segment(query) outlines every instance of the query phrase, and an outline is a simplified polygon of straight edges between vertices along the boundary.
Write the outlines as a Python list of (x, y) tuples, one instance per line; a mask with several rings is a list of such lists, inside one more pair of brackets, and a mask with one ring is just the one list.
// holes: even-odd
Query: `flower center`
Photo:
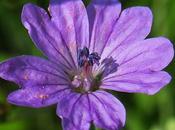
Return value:
[[(73, 91), (80, 93), (90, 92), (98, 90), (100, 87), (102, 79), (112, 73), (114, 73), (117, 71), (118, 67), (118, 65), (115, 60), (111, 57), (106, 58), (101, 61), (101, 63), (98, 61), (102, 58), (97, 54), (99, 53), (95, 52), (89, 53), (89, 49), (86, 47), (82, 48), (84, 49), (79, 49), (78, 52), (78, 58), (77, 56), (78, 65), (79, 67), (77, 73), (73, 75), (72, 80)], [(96, 64), (100, 67), (96, 67), (95, 69), (93, 69), (93, 65)], [(95, 73), (91, 71), (95, 70)]]
[[(74, 76), (72, 83), (73, 86), (75, 91), (78, 92), (83, 93), (81, 92), (96, 91), (94, 90), (98, 89), (99, 85), (96, 80), (98, 80), (93, 76), (92, 69), (93, 65), (95, 64), (99, 65), (100, 63), (99, 64), (100, 57), (97, 52), (89, 53), (89, 49), (86, 47), (82, 48), (84, 49), (79, 49), (78, 52), (78, 60), (77, 58), (78, 62), (79, 70), (78, 74)], [(98, 83), (100, 81), (99, 79)]]

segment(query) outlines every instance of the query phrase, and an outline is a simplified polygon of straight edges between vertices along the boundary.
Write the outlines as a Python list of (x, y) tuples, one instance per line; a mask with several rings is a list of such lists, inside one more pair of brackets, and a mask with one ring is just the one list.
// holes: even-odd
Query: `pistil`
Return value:
[(84, 49), (79, 49), (78, 52), (78, 60), (79, 70), (79, 74), (75, 76), (72, 82), (73, 86), (77, 89), (74, 89), (82, 92), (86, 92), (90, 90), (91, 90), (92, 84), (92, 83), (94, 79), (92, 71), (93, 65), (95, 64), (99, 65), (100, 56), (99, 56), (97, 52), (89, 53), (89, 49), (86, 47), (82, 48)]

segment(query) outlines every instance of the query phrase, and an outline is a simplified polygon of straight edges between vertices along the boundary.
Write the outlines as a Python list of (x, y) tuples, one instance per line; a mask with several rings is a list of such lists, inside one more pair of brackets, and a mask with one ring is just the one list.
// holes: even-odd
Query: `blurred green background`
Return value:
[[(127, 112), (127, 119), (125, 128), (122, 130), (175, 130), (175, 87), (175, 79), (173, 78), (170, 84), (159, 92), (159, 93), (153, 96), (149, 96), (142, 94), (127, 94), (114, 92), (115, 95), (122, 101), (126, 108)], [(24, 4), (28, 2), (33, 2), (47, 9), (48, 0), (0, 0), (0, 61), (19, 55), (25, 54), (42, 56), (41, 54), (35, 47), (21, 23), (20, 18), (21, 11)], [(15, 84), (0, 79), (0, 130), (61, 130), (61, 120), (55, 115), (56, 106), (46, 107), (48, 108), (34, 109), (21, 107), (12, 105), (7, 103), (6, 98), (9, 93), (18, 88)], [(163, 36), (168, 37), (171, 41), (175, 43), (175, 0), (121, 0), (124, 9), (130, 6), (140, 5), (149, 7), (152, 9), (154, 16), (154, 22), (151, 34), (150, 33), (149, 37)], [(174, 70), (175, 66), (174, 61), (166, 69), (174, 78), (175, 76)]]

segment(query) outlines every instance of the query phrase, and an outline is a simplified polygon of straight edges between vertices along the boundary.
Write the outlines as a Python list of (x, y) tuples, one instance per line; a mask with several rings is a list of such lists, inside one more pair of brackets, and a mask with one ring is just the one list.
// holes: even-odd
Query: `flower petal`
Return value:
[(113, 29), (114, 25), (115, 25), (121, 11), (121, 5), (119, 1), (117, 0), (92, 0), (92, 2), (88, 5), (87, 10), (89, 18), (90, 28), (90, 45), (86, 46), (93, 52), (97, 52), (100, 54), (104, 47)]
[[(34, 87), (23, 88), (19, 90), (15, 91), (10, 94), (9, 94), (8, 98), (8, 102), (12, 103), (12, 104), (21, 106), (37, 108), (44, 107), (54, 104), (56, 104), (59, 100), (61, 98), (67, 93), (71, 90), (67, 89), (61, 89), (60, 86), (49, 86), (42, 88), (37, 87), (39, 86), (32, 86)], [(57, 94), (57, 95), (55, 98), (55, 94)]]
[(158, 38), (154, 38), (141, 41), (125, 46), (123, 46), (119, 52), (116, 52), (116, 55), (113, 55), (116, 60), (117, 60), (117, 64), (119, 65), (116, 72), (109, 75), (104, 78), (101, 88), (108, 89), (110, 89), (123, 92), (135, 92), (140, 93), (153, 94), (157, 93), (160, 89), (170, 82), (171, 78), (171, 76), (165, 72), (158, 72), (167, 66), (173, 58), (174, 54), (173, 45), (168, 39), (161, 37)]
[(146, 7), (132, 7), (127, 9), (126, 9), (121, 13), (120, 17), (115, 24), (115, 25), (112, 26), (113, 30), (112, 30), (107, 42), (106, 43), (104, 50), (101, 57), (103, 59), (115, 54), (115, 52), (117, 52), (119, 47), (125, 44), (131, 44), (135, 41), (137, 41), (145, 39), (148, 34), (150, 33), (152, 22), (152, 13), (150, 9)]
[(57, 110), (57, 115), (63, 119), (63, 124), (64, 130), (89, 130), (91, 120), (90, 113), (89, 115), (90, 111), (87, 95), (88, 94), (81, 94), (72, 92), (72, 93), (67, 95), (60, 101), (58, 105), (60, 107)]
[(73, 57), (76, 64), (77, 64), (77, 50), (78, 48), (86, 46), (89, 42), (89, 27), (88, 18), (87, 14), (86, 9), (82, 1), (83, 0), (51, 0), (49, 8), (50, 13), (52, 17), (52, 20), (55, 24), (58, 30), (60, 30), (62, 37), (66, 43)]
[(172, 61), (174, 54), (173, 45), (168, 39), (161, 37), (157, 38), (153, 38), (138, 42), (132, 44), (127, 46), (125, 49), (122, 49), (119, 54), (115, 57), (113, 58), (117, 59), (117, 62), (119, 65), (117, 73), (119, 75), (126, 73), (137, 71), (158, 71), (163, 69)]
[(97, 127), (108, 130), (119, 130), (120, 128), (124, 126), (125, 122), (126, 115), (124, 106), (122, 104), (119, 100), (112, 95), (104, 91), (96, 91), (91, 94), (89, 94), (89, 97), (91, 109), (92, 118), (93, 122)]
[(69, 49), (66, 45), (66, 44), (62, 38), (62, 37), (59, 30), (57, 29), (55, 24), (52, 22), (47, 13), (45, 10), (32, 4), (27, 4), (25, 5), (24, 5), (21, 18), (22, 20), (23, 25), (25, 26), (28, 31), (30, 36), (35, 43), (38, 48), (52, 61), (57, 63), (63, 67), (71, 68), (75, 68), (75, 65), (71, 54)]
[(46, 85), (68, 85), (69, 81), (69, 80), (61, 70), (61, 68), (58, 68), (55, 64), (41, 58), (32, 56), (18, 56), (18, 57), (10, 59), (0, 64), (0, 77), (6, 80), (8, 80), (16, 83), (23, 87), (25, 87), (30, 86), (28, 87), (37, 86), (35, 85), (42, 87)]
[(135, 93), (143, 93), (147, 94), (152, 95), (156, 93), (162, 88), (170, 82), (171, 78), (171, 76), (167, 73), (163, 71), (159, 71), (161, 72), (137, 72), (129, 73), (121, 75), (116, 75), (116, 76), (104, 79), (103, 84), (102, 82), (101, 88), (106, 89), (108, 89), (122, 92)]
[(13, 104), (22, 106), (35, 107), (42, 107), (57, 103), (59, 99), (65, 92), (70, 91), (69, 81), (68, 80), (65, 75), (61, 70), (61, 68), (59, 68), (53, 63), (38, 57), (30, 56), (18, 56), (20, 57), (13, 58), (6, 61), (0, 64), (0, 77), (6, 80), (12, 81), (18, 84), (22, 87), (21, 89), (11, 93), (8, 97), (8, 101)]
[(82, 94), (71, 92), (73, 93), (69, 94), (60, 100), (59, 105), (58, 103), (59, 108), (57, 108), (57, 115), (63, 119), (63, 124), (64, 130), (88, 130), (90, 126), (90, 123), (93, 122), (97, 127), (110, 130), (120, 130), (118, 129), (125, 125), (125, 110), (124, 106), (120, 103), (120, 101), (110, 94), (104, 91), (97, 91), (92, 93)]

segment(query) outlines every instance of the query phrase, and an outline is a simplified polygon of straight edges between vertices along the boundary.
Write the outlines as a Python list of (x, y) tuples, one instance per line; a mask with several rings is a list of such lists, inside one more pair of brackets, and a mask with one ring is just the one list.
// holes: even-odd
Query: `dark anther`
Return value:
[(85, 62), (84, 60), (80, 58), (78, 61), (78, 65), (81, 67), (84, 66)]
[(82, 48), (84, 49), (79, 49), (78, 52), (78, 64), (81, 68), (82, 67), (86, 64), (84, 63), (88, 63), (90, 65), (88, 66), (93, 66), (94, 63), (98, 65), (99, 65), (100, 56), (99, 56), (97, 52), (94, 52), (90, 54), (89, 51), (90, 50), (86, 47)]
[(87, 47), (82, 48), (84, 49), (79, 49), (78, 52), (78, 65), (81, 67), (83, 67), (89, 55), (89, 51)]
[(89, 55), (89, 49), (86, 47), (84, 47), (82, 51), (85, 56), (88, 57)]
[(95, 62), (98, 66), (99, 65), (100, 55), (99, 57), (98, 53), (94, 52), (89, 55), (89, 60), (92, 64), (92, 66)]

